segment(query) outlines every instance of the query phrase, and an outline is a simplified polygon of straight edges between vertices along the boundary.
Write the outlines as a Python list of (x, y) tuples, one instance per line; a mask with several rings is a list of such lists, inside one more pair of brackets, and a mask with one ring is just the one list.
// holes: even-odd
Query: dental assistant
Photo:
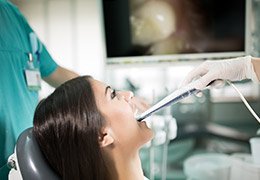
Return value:
[(58, 86), (62, 83), (79, 75), (67, 69), (60, 67), (52, 58), (44, 46), (33, 32), (33, 31), (23, 16), (15, 6), (6, 0), (0, 0), (0, 81), (0, 179), (3, 180), (7, 179), (9, 170), (6, 164), (8, 157), (13, 153), (16, 140), (20, 133), (25, 129), (32, 126), (33, 114), (38, 101), (38, 92), (40, 88), (40, 77), (49, 84), (54, 87)]
[[(244, 57), (239, 57), (230, 59), (218, 60), (208, 60), (202, 63), (202, 64), (195, 68), (190, 72), (188, 74), (184, 80), (181, 84), (181, 86), (185, 86), (193, 81), (194, 81), (193, 84), (195, 88), (202, 90), (209, 84), (213, 81), (216, 80), (223, 80), (238, 81), (246, 79), (250, 79), (254, 82), (255, 82), (259, 83), (260, 77), (260, 58), (249, 56), (242, 56)], [(212, 84), (213, 88), (217, 83), (217, 82)]]

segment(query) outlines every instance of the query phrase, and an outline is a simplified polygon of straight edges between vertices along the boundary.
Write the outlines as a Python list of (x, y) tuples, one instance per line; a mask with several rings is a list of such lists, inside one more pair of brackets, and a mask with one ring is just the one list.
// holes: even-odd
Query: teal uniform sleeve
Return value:
[(40, 55), (39, 59), (40, 63), (40, 69), (41, 75), (42, 77), (46, 77), (53, 73), (57, 68), (58, 66), (57, 64), (52, 58), (48, 52), (45, 46), (43, 44), (42, 47), (43, 47), (41, 52)]
[[(38, 56), (40, 71), (42, 77), (46, 77), (53, 73), (57, 68), (58, 66), (56, 62), (53, 59), (47, 50), (44, 44), (38, 39), (38, 41), (42, 49), (39, 53), (39, 58)], [(10, 3), (11, 7), (12, 5), (15, 12), (24, 25), (26, 30), (28, 34), (28, 37), (31, 32), (34, 32), (23, 15), (22, 15), (17, 7)]]

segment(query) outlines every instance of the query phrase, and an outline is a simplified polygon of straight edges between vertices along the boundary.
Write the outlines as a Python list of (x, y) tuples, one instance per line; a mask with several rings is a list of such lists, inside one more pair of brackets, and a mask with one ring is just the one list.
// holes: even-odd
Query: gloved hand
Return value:
[(192, 83), (195, 88), (202, 90), (206, 88), (209, 84), (215, 80), (218, 80), (214, 83), (210, 85), (214, 86), (220, 79), (223, 83), (223, 80), (238, 81), (245, 79), (251, 79), (256, 82), (258, 82), (258, 80), (253, 68), (253, 66), (251, 62), (251, 56), (247, 56), (243, 57), (240, 57), (231, 59), (221, 60), (208, 60), (204, 62), (196, 68), (189, 73), (181, 84), (181, 87), (185, 86), (194, 80), (196, 81)]

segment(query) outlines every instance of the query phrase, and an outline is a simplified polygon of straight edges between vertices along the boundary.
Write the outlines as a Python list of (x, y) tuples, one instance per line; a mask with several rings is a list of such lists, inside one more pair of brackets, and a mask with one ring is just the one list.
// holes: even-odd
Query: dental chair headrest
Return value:
[(28, 128), (20, 135), (17, 141), (16, 147), (16, 151), (17, 159), (23, 180), (59, 180), (61, 179), (54, 171), (50, 166), (45, 158), (42, 153), (34, 136), (33, 137), (32, 128)]

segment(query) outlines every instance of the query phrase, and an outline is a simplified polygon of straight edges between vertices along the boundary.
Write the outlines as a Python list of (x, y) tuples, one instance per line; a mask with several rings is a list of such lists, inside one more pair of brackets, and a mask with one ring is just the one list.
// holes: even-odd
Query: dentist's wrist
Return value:
[(251, 59), (251, 67), (252, 65), (251, 69), (252, 67), (251, 72), (251, 78), (253, 82), (259, 83), (260, 77), (260, 58), (252, 57), (250, 55)]
[[(251, 79), (253, 82), (258, 83), (259, 81), (256, 73), (255, 72), (255, 63), (253, 61), (253, 57), (249, 55), (248, 56), (240, 57), (236, 58), (241, 66), (240, 66), (243, 70), (244, 71), (240, 74), (242, 75), (240, 79), (240, 80), (247, 79)], [(260, 71), (260, 66), (259, 69)]]

